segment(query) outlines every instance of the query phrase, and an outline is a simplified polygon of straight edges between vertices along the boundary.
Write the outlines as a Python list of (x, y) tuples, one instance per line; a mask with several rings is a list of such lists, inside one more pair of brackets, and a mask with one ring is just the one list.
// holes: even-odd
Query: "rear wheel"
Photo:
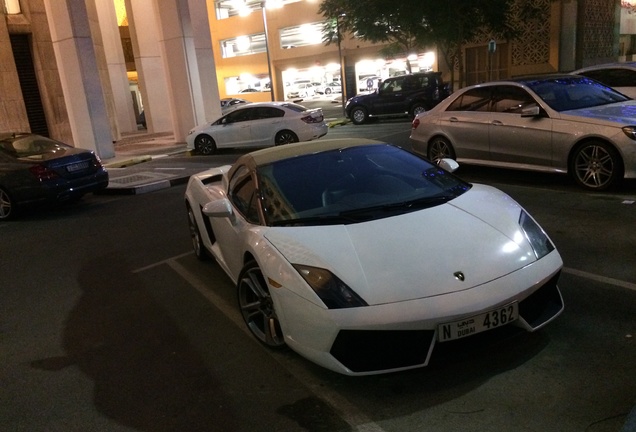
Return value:
[(350, 115), (352, 122), (356, 125), (360, 125), (366, 122), (368, 118), (368, 114), (366, 109), (363, 107), (359, 106), (352, 108)]
[(17, 210), (15, 204), (8, 193), (8, 192), (1, 188), (0, 189), (0, 220), (8, 220), (14, 217)]
[(329, 94), (333, 93), (332, 92), (331, 88), (328, 88), (328, 86), (325, 90), (325, 94), (329, 95)]
[(455, 152), (452, 145), (446, 138), (442, 137), (434, 137), (429, 143), (427, 152), (427, 156), (430, 161), (435, 162), (441, 159), (445, 158), (456, 159)]
[(260, 342), (270, 347), (275, 348), (281, 347), (285, 345), (283, 334), (276, 313), (272, 299), (269, 292), (268, 286), (258, 265), (255, 261), (250, 261), (245, 266), (241, 272), (237, 287), (238, 299), (239, 307), (245, 322), (252, 333)]
[(610, 145), (601, 141), (591, 141), (578, 146), (572, 155), (569, 172), (578, 184), (587, 189), (600, 191), (605, 190), (616, 185), (622, 179), (623, 173), (623, 164), (619, 153)]
[(284, 130), (277, 133), (275, 137), (275, 145), (280, 145), (298, 142), (299, 140), (297, 136), (294, 132), (288, 130)]
[(195, 138), (195, 150), (199, 153), (203, 155), (209, 155), (213, 154), (216, 150), (216, 146), (215, 142), (211, 136), (205, 134), (201, 134)]
[(410, 113), (411, 119), (414, 119), (417, 115), (426, 111), (426, 107), (421, 103), (417, 103), (412, 106)]

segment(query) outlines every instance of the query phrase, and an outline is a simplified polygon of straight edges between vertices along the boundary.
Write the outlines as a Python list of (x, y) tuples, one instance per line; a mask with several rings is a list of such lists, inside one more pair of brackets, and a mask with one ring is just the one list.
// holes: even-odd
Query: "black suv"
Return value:
[(370, 94), (358, 95), (348, 100), (345, 108), (347, 117), (356, 125), (363, 124), (371, 117), (396, 116), (405, 116), (410, 115), (412, 119), (419, 113), (429, 110), (449, 95), (448, 88), (444, 85), (440, 72), (427, 72), (404, 75), (388, 78), (381, 82), (377, 90)]

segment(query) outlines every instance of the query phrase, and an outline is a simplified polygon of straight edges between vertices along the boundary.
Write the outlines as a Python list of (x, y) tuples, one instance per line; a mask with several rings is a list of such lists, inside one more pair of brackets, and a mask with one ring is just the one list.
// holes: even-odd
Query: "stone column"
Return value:
[[(123, 52), (113, 0), (95, 0), (105, 55), (112, 93), (113, 102), (115, 107), (115, 114), (118, 127), (118, 132), (130, 132), (137, 131), (137, 125), (135, 115), (133, 108), (124, 55)], [(116, 135), (115, 140), (121, 138)]]
[(169, 132), (173, 131), (171, 107), (169, 100), (168, 82), (160, 43), (160, 33), (158, 25), (159, 20), (157, 12), (171, 3), (171, 1), (167, 1), (165, 6), (163, 1), (158, 2), (154, 0), (125, 0), (131, 39), (139, 81), (139, 87), (142, 97), (142, 102), (145, 113), (148, 132)]
[(110, 128), (109, 119), (90, 27), (89, 15), (85, 0), (44, 0), (47, 15), (49, 19), (52, 42), (59, 70), (66, 106), (69, 116), (74, 146), (94, 150), (100, 157), (106, 159), (114, 157), (113, 139)]

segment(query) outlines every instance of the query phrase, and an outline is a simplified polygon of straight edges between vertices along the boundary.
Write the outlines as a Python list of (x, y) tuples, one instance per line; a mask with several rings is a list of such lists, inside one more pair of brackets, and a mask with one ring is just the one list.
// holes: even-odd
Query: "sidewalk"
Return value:
[(185, 143), (176, 143), (173, 132), (161, 133), (148, 133), (144, 131), (125, 134), (119, 141), (115, 142), (115, 157), (101, 160), (109, 173), (109, 185), (103, 194), (140, 194), (169, 187), (186, 182), (191, 174), (188, 170), (179, 170), (159, 169), (146, 163), (171, 156), (180, 155), (186, 156), (190, 154)]

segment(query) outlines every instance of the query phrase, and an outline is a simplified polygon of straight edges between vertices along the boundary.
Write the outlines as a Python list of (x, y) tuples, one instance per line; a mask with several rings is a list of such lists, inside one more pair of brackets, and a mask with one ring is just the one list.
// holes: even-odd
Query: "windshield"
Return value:
[(575, 76), (569, 77), (561, 77), (550, 79), (539, 79), (532, 81), (526, 81), (525, 84), (529, 87), (547, 104), (557, 112), (586, 108), (618, 102), (630, 100), (629, 98), (598, 82), (588, 78)]
[(353, 223), (388, 217), (442, 204), (462, 194), (469, 189), (470, 185), (422, 158), (395, 146), (385, 144), (353, 147), (290, 158), (260, 167), (257, 171), (261, 200), (268, 225), (311, 225)]

